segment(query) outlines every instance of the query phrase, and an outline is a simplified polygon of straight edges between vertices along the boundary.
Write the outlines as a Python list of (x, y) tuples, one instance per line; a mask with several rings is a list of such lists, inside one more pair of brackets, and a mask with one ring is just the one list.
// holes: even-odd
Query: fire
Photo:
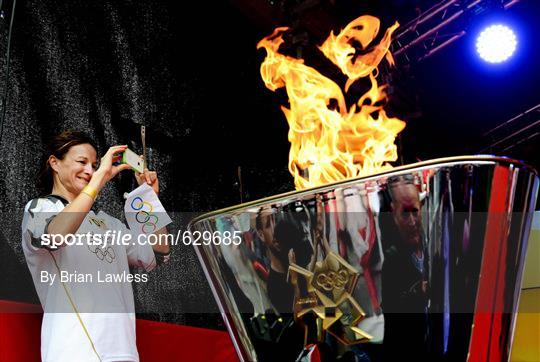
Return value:
[(260, 41), (256, 48), (266, 48), (267, 55), (261, 66), (261, 74), (266, 86), (272, 91), (285, 87), (289, 100), (289, 108), (281, 106), (289, 125), (288, 138), (291, 144), (289, 156), (289, 170), (294, 177), (296, 189), (304, 189), (359, 176), (369, 175), (390, 168), (388, 162), (397, 160), (397, 150), (394, 142), (397, 135), (406, 126), (400, 119), (388, 117), (382, 107), (386, 99), (385, 86), (378, 86), (376, 79), (377, 66), (384, 57), (392, 64), (393, 60), (388, 50), (392, 32), (398, 27), (397, 23), (387, 30), (381, 42), (364, 54), (358, 55), (350, 43), (356, 41), (365, 50), (376, 36), (379, 30), (379, 20), (371, 16), (362, 16), (352, 22), (336, 36), (332, 33), (319, 49), (348, 77), (345, 90), (358, 79), (368, 76), (371, 82), (371, 88), (353, 105), (348, 109), (341, 89), (336, 83), (305, 64), (303, 60), (294, 58), (280, 54), (278, 50), (283, 41), (282, 34), (289, 29), (285, 27), (278, 28), (269, 36)]
[(386, 31), (384, 36), (380, 43), (375, 46), (371, 51), (366, 54), (356, 56), (355, 60), (356, 50), (350, 43), (354, 41), (359, 42), (363, 49), (366, 49), (375, 38), (379, 32), (380, 20), (372, 16), (361, 16), (347, 25), (336, 37), (333, 32), (319, 48), (327, 58), (340, 68), (343, 73), (349, 78), (345, 87), (346, 92), (350, 85), (358, 79), (370, 75), (385, 56), (390, 65), (394, 64), (393, 59), (389, 50), (392, 34), (400, 24), (396, 23)]

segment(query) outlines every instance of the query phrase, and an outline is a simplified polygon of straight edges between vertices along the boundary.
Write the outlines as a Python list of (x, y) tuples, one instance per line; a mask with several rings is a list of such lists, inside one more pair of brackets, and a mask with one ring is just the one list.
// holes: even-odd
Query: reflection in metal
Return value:
[[(527, 240), (539, 181), (535, 171), (518, 161), (488, 156), (474, 156), (436, 160), (398, 168), (386, 173), (278, 196), (207, 214), (192, 221), (189, 229), (214, 237), (203, 239), (196, 249), (239, 355), (242, 360), (308, 360), (316, 349), (323, 361), (355, 358), (361, 361), (400, 360), (507, 360), (509, 356)], [(241, 238), (240, 246), (218, 237), (227, 231)]]

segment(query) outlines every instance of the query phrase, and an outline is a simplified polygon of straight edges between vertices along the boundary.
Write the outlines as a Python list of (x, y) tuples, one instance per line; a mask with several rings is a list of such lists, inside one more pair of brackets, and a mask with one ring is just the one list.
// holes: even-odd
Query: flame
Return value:
[(371, 16), (362, 16), (352, 22), (335, 37), (332, 33), (319, 49), (348, 77), (346, 89), (357, 79), (368, 76), (371, 82), (371, 88), (353, 105), (347, 110), (344, 94), (336, 83), (305, 64), (303, 60), (283, 55), (278, 52), (280, 46), (283, 42), (282, 34), (289, 29), (285, 27), (275, 29), (273, 33), (259, 42), (256, 48), (266, 48), (267, 55), (261, 66), (261, 75), (267, 88), (273, 91), (285, 87), (289, 100), (289, 108), (281, 106), (289, 125), (288, 138), (291, 144), (289, 156), (289, 170), (294, 177), (296, 189), (304, 189), (359, 176), (363, 176), (391, 168), (387, 162), (397, 160), (397, 150), (394, 143), (396, 135), (406, 126), (400, 119), (387, 117), (382, 105), (386, 99), (385, 87), (377, 85), (376, 76), (377, 66), (384, 56), (392, 64), (392, 57), (388, 51), (392, 32), (398, 27), (397, 23), (387, 30), (382, 40), (367, 53), (355, 57), (355, 49), (349, 44), (355, 39), (364, 49), (373, 41), (379, 30), (379, 20)]
[(396, 23), (386, 30), (385, 34), (380, 43), (375, 46), (370, 52), (362, 55), (358, 55), (353, 62), (357, 50), (350, 44), (354, 41), (359, 42), (363, 49), (366, 49), (375, 38), (379, 32), (380, 22), (378, 18), (366, 15), (358, 18), (350, 23), (336, 36), (332, 32), (323, 44), (319, 48), (327, 58), (340, 68), (349, 79), (346, 84), (345, 91), (347, 91), (351, 84), (358, 79), (370, 75), (385, 56), (388, 62), (393, 66), (394, 62), (391, 54), (389, 50), (392, 34), (400, 24)]

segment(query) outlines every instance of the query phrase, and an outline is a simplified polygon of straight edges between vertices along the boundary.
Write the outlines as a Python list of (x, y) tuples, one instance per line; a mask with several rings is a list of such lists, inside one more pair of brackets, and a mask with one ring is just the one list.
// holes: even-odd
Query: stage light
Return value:
[(476, 41), (476, 49), (481, 58), (490, 63), (500, 63), (505, 61), (512, 56), (516, 49), (517, 41), (515, 34), (509, 27), (501, 24), (497, 24), (495, 25), (491, 25), (481, 32)]

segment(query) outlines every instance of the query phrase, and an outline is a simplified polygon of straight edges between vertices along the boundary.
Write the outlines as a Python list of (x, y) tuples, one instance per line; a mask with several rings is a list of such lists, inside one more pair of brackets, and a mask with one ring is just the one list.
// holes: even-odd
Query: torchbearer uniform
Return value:
[(106, 246), (92, 245), (84, 238), (76, 245), (66, 245), (59, 248), (43, 245), (41, 237), (47, 233), (47, 227), (51, 220), (67, 206), (67, 201), (56, 195), (31, 200), (25, 207), (22, 229), (22, 246), (31, 275), (44, 312), (41, 335), (41, 357), (44, 362), (79, 361), (139, 361), (136, 345), (134, 300), (131, 282), (148, 280), (146, 274), (129, 274), (129, 265), (142, 268), (147, 272), (168, 259), (168, 255), (154, 252), (150, 244), (137, 244), (137, 237), (119, 220), (101, 211), (96, 214), (92, 211), (88, 212), (80, 227), (77, 231), (77, 235), (104, 235), (107, 230), (120, 232), (131, 235), (131, 243), (127, 245), (112, 244), (110, 239)]

